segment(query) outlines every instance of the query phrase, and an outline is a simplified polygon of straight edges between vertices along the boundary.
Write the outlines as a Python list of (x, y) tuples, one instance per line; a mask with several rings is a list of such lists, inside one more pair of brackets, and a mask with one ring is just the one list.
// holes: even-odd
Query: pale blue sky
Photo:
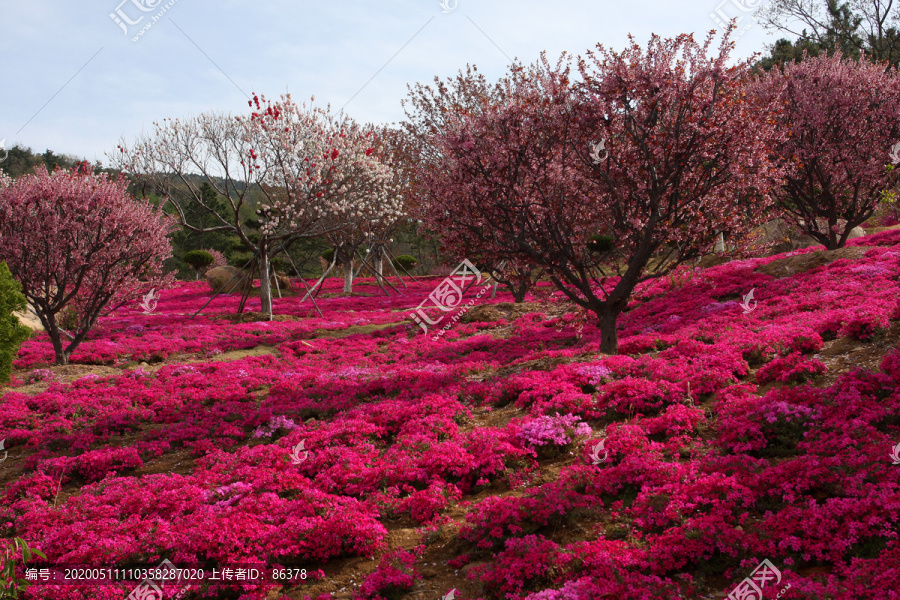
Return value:
[[(306, 0), (124, 0), (0, 0), (0, 87), (0, 136), (8, 148), (16, 144), (102, 160), (123, 135), (129, 140), (161, 118), (189, 116), (208, 111), (245, 112), (248, 93), (259, 92), (273, 97), (289, 90), (298, 102), (316, 94), (316, 103), (342, 107), (359, 121), (394, 122), (404, 119), (400, 102), (406, 95), (406, 83), (433, 81), (433, 76), (449, 77), (470, 62), (492, 79), (502, 75), (511, 57), (532, 63), (544, 49), (554, 58), (563, 50), (578, 54), (598, 43), (620, 50), (631, 33), (643, 44), (653, 32), (667, 38), (687, 31), (699, 39), (716, 26), (709, 14), (721, 6), (727, 16), (746, 15), (734, 57), (745, 57), (777, 39), (732, 3), (753, 7), (766, 4), (761, 0), (689, 0), (633, 0), (629, 2), (573, 0), (542, 1), (532, 0), (444, 0), (451, 11), (444, 13), (439, 0), (398, 0), (391, 2), (348, 0), (329, 2)], [(163, 10), (162, 16), (135, 42), (132, 38)], [(115, 12), (128, 33), (109, 16)]]

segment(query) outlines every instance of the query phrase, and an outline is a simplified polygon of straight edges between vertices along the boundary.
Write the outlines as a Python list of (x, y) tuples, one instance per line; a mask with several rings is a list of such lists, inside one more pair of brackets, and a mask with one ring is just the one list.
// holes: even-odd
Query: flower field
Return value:
[[(0, 398), (0, 433), (9, 455), (0, 465), (2, 536), (22, 538), (48, 556), (28, 563), (33, 569), (150, 569), (167, 560), (179, 568), (204, 570), (205, 578), (159, 585), (165, 598), (290, 599), (370, 598), (535, 600), (725, 598), (766, 559), (778, 570), (779, 580), (764, 582), (763, 598), (900, 599), (900, 465), (890, 455), (900, 440), (899, 230), (854, 239), (830, 258), (818, 248), (687, 271), (640, 286), (619, 321), (619, 356), (599, 354), (599, 331), (548, 285), (524, 305), (512, 305), (509, 293), (486, 296), (438, 339), (413, 325), (408, 316), (441, 280), (423, 278), (387, 298), (371, 280), (359, 280), (355, 296), (338, 295), (343, 281), (329, 280), (317, 311), (299, 295), (274, 299), (275, 320), (235, 319), (237, 295), (211, 297), (205, 281), (164, 290), (152, 315), (131, 304), (102, 319), (64, 367), (51, 367), (54, 351), (44, 335), (22, 344), (11, 385)], [(79, 585), (31, 581), (25, 598), (56, 600), (126, 598), (144, 578), (109, 577)], [(210, 579), (225, 568), (287, 573), (286, 580)], [(740, 302), (753, 289), (755, 304)]]

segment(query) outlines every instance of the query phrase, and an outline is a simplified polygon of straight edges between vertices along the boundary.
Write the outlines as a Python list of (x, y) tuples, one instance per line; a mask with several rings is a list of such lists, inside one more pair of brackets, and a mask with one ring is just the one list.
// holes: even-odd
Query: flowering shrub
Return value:
[(398, 514), (408, 513), (412, 519), (419, 523), (426, 523), (435, 519), (449, 505), (450, 501), (460, 499), (461, 495), (457, 487), (451, 484), (432, 483), (428, 489), (414, 492), (398, 503), (397, 510)]
[(505, 547), (490, 565), (476, 568), (472, 575), (478, 578), (488, 592), (494, 597), (507, 598), (521, 597), (524, 591), (537, 589), (557, 583), (562, 579), (568, 556), (560, 550), (557, 544), (540, 536), (531, 535), (521, 538), (512, 538), (506, 541)]
[(214, 268), (222, 267), (227, 265), (227, 261), (224, 255), (219, 251), (212, 249), (202, 249), (213, 257), (213, 262), (208, 266), (206, 270), (210, 270)]
[(782, 358), (778, 358), (759, 369), (755, 377), (761, 385), (773, 381), (777, 381), (785, 383), (802, 383), (826, 372), (826, 366), (821, 362), (814, 359), (806, 359), (800, 353), (796, 352)]
[(55, 373), (49, 369), (37, 369), (33, 370), (25, 376), (25, 383), (34, 383), (46, 381), (54, 381), (56, 377)]
[(659, 582), (635, 573), (627, 573), (627, 579), (620, 573), (613, 571), (614, 575), (598, 581), (589, 577), (568, 580), (558, 590), (552, 589), (527, 595), (524, 600), (582, 600), (586, 598), (614, 598), (626, 600), (653, 600), (664, 597), (668, 593), (673, 593), (673, 586), (665, 587)]
[[(291, 319), (233, 324), (217, 317), (235, 309), (238, 297), (218, 297), (195, 320), (190, 318), (208, 298), (201, 282), (165, 292), (152, 316), (128, 305), (99, 321), (72, 361), (119, 365), (96, 376), (19, 389), (28, 372), (54, 360), (47, 340), (38, 335), (25, 343), (16, 362), (19, 381), (0, 396), (0, 435), (8, 452), (0, 531), (44, 550), (49, 559), (34, 566), (80, 563), (108, 566), (147, 563), (166, 555), (177, 564), (247, 562), (290, 565), (374, 556), (379, 566), (365, 590), (373, 598), (416, 580), (421, 557), (381, 557), (392, 548), (386, 520), (440, 527), (450, 516), (462, 525), (441, 530), (447, 562), (457, 568), (478, 561), (469, 571), (491, 597), (546, 599), (621, 597), (644, 600), (707, 595), (735, 587), (765, 556), (780, 568), (793, 593), (814, 597), (879, 598), (870, 581), (891, 589), (900, 564), (892, 533), (900, 524), (892, 499), (900, 490), (900, 473), (888, 455), (900, 438), (900, 348), (884, 356), (878, 371), (852, 370), (821, 389), (805, 381), (824, 371), (814, 355), (823, 345), (821, 334), (872, 314), (890, 314), (897, 302), (892, 274), (900, 264), (900, 237), (884, 237), (861, 258), (775, 280), (753, 270), (771, 258), (729, 262), (702, 272), (676, 289), (661, 281), (647, 282), (639, 302), (620, 318), (622, 349), (636, 339), (634, 355), (598, 355), (598, 329), (587, 321), (579, 338), (559, 320), (537, 312), (509, 321), (455, 326), (437, 341), (398, 324), (399, 314), (431, 293), (434, 282), (409, 282), (409, 295), (385, 297), (372, 280), (356, 281), (371, 296), (321, 298), (322, 317), (298, 298), (275, 299), (276, 312)], [(43, 600), (125, 597), (105, 587), (32, 585), (28, 595)], [(271, 585), (202, 592), (258, 600), (275, 591)], [(759, 298), (779, 298), (746, 314), (731, 302), (755, 286)], [(162, 363), (133, 368), (134, 356), (157, 356)], [(365, 333), (352, 324), (361, 319), (382, 329)], [(340, 292), (343, 281), (327, 280), (325, 293)], [(792, 383), (761, 393), (763, 382)], [(549, 316), (565, 306), (549, 301)]]
[(618, 414), (633, 414), (637, 412), (657, 413), (662, 409), (664, 402), (673, 395), (673, 386), (665, 381), (654, 381), (630, 376), (610, 383), (603, 387), (599, 394), (599, 403)]
[(550, 506), (542, 498), (536, 497), (516, 498), (488, 498), (478, 505), (477, 509), (468, 515), (467, 519), (471, 524), (461, 530), (460, 539), (474, 543), (477, 548), (482, 550), (502, 547), (503, 542), (510, 537), (535, 531), (541, 526), (546, 525), (554, 515), (562, 515), (567, 511), (565, 506)]
[(588, 364), (578, 368), (576, 372), (587, 379), (588, 383), (595, 388), (593, 391), (596, 391), (596, 387), (610, 380), (613, 374), (612, 370), (608, 367), (601, 364)]
[(850, 319), (843, 327), (841, 331), (841, 335), (864, 341), (871, 340), (888, 329), (890, 324), (886, 315), (882, 314), (863, 314)]
[(397, 600), (411, 589), (416, 580), (421, 578), (413, 567), (417, 557), (412, 553), (401, 550), (395, 550), (383, 555), (375, 572), (368, 576), (360, 588), (360, 597), (375, 600)]
[(288, 431), (292, 430), (296, 428), (295, 422), (280, 415), (279, 416), (271, 418), (267, 424), (259, 427), (255, 430), (253, 436), (254, 438), (271, 437), (277, 430), (282, 429)]
[[(539, 456), (554, 454), (572, 442), (577, 437), (590, 435), (593, 431), (587, 423), (580, 422), (581, 418), (575, 415), (561, 415), (557, 413), (555, 417), (543, 416), (528, 420), (521, 427), (517, 434), (518, 439), (527, 446), (538, 449)], [(546, 448), (554, 448), (548, 454)]]
[(100, 480), (119, 471), (138, 468), (144, 465), (135, 448), (105, 448), (99, 450), (87, 452), (75, 457), (63, 457), (41, 461), (38, 465), (38, 469), (43, 472), (68, 474), (73, 473), (78, 475), (88, 482)]

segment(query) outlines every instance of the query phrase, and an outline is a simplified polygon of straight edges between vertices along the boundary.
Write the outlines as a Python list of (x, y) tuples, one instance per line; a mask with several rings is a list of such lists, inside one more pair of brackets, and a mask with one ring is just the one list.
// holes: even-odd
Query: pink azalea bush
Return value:
[(527, 446), (540, 449), (545, 446), (561, 448), (568, 446), (577, 436), (590, 436), (592, 429), (586, 423), (580, 422), (581, 418), (575, 415), (556, 415), (552, 417), (546, 415), (527, 420), (521, 427), (517, 435), (520, 442)]
[(763, 384), (772, 381), (779, 381), (784, 383), (793, 382), (804, 382), (826, 372), (827, 368), (820, 361), (803, 357), (798, 351), (785, 357), (775, 359), (759, 369), (756, 376), (758, 383)]
[(413, 568), (416, 558), (415, 554), (400, 550), (388, 552), (383, 555), (375, 572), (368, 576), (360, 588), (360, 597), (375, 600), (391, 600), (398, 599), (410, 590), (415, 582), (420, 577)]

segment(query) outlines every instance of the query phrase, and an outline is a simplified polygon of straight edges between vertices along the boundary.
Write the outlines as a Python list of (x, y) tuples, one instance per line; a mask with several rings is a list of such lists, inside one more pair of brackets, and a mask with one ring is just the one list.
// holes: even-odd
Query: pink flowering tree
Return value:
[(806, 57), (802, 62), (786, 64), (783, 68), (774, 68), (750, 88), (767, 101), (776, 101), (781, 108), (775, 117), (780, 128), (791, 133), (776, 146), (778, 153), (785, 158), (788, 168), (785, 184), (776, 189), (776, 197), (788, 220), (829, 249), (839, 248), (845, 244), (852, 229), (869, 219), (877, 209), (884, 190), (891, 186), (886, 166), (892, 162), (891, 148), (900, 141), (900, 82), (895, 72), (865, 60), (850, 60), (835, 53), (831, 56)]
[(645, 50), (635, 43), (619, 54), (600, 47), (577, 61), (582, 81), (573, 84), (567, 60), (550, 65), (545, 59), (527, 69), (516, 65), (500, 84), (502, 90), (454, 111), (455, 95), (419, 85), (412, 95), (413, 119), (432, 146), (430, 160), (423, 160), (418, 171), (423, 191), (421, 218), (448, 243), (511, 261), (539, 266), (569, 299), (600, 318), (603, 353), (617, 353), (616, 323), (636, 286), (710, 250), (720, 230), (735, 238), (761, 221), (772, 202), (769, 191), (779, 169), (769, 160), (771, 141), (779, 135), (762, 102), (743, 93), (742, 84), (749, 67), (726, 65), (731, 45), (726, 39), (715, 56), (707, 56), (712, 35), (701, 45), (684, 35), (666, 41), (654, 36)]
[(393, 189), (395, 193), (394, 200), (390, 211), (382, 211), (378, 219), (372, 221), (367, 226), (366, 242), (370, 245), (374, 253), (370, 261), (376, 277), (380, 279), (383, 275), (385, 262), (392, 268), (387, 248), (402, 226), (409, 222), (412, 179), (410, 175), (412, 150), (415, 146), (415, 142), (401, 126), (382, 124), (373, 127), (375, 142), (375, 155), (391, 168)]
[[(440, 146), (434, 143), (434, 135), (438, 132), (451, 130), (458, 122), (458, 115), (474, 116), (508, 100), (508, 94), (515, 91), (502, 83), (492, 83), (473, 65), (468, 65), (465, 71), (461, 71), (456, 77), (445, 82), (435, 77), (434, 88), (418, 84), (411, 88), (410, 98), (404, 101), (409, 119), (404, 128), (407, 140), (405, 164), (409, 174), (408, 199), (413, 213), (424, 217), (423, 211), (430, 203), (429, 182), (416, 175), (426, 175), (428, 170), (421, 165), (439, 165), (443, 163), (444, 155)], [(542, 271), (527, 259), (500, 257), (491, 241), (478, 236), (455, 236), (447, 231), (433, 232), (440, 237), (447, 251), (458, 259), (470, 259), (482, 271), (490, 274), (493, 279), (507, 288), (517, 304), (522, 302)]]
[(357, 248), (366, 240), (369, 229), (399, 216), (402, 206), (391, 168), (375, 154), (376, 134), (372, 127), (362, 126), (346, 115), (333, 115), (325, 109), (310, 109), (293, 103), (289, 96), (283, 96), (278, 102), (265, 102), (265, 110), (255, 113), (245, 123), (251, 136), (266, 142), (259, 146), (257, 162), (273, 165), (263, 183), (272, 200), (259, 208), (262, 236), (287, 236), (293, 240), (307, 230), (319, 230), (337, 249), (336, 256), (345, 268), (345, 292), (352, 292), (353, 259)]
[(150, 203), (133, 199), (127, 192), (128, 182), (122, 178), (113, 180), (104, 175), (95, 175), (85, 166), (78, 170), (49, 173), (41, 166), (35, 174), (0, 182), (0, 260), (5, 260), (47, 332), (55, 350), (56, 364), (67, 364), (71, 354), (85, 338), (100, 316), (130, 301), (135, 301), (144, 293), (167, 285), (169, 279), (162, 275), (162, 262), (172, 254), (167, 236), (175, 223)]
[(213, 261), (211, 265), (209, 265), (208, 270), (214, 269), (215, 268), (227, 266), (227, 261), (224, 255), (220, 251), (208, 248), (203, 250), (208, 253), (213, 257)]
[[(234, 233), (248, 250), (258, 257), (262, 311), (272, 313), (272, 293), (269, 269), (270, 259), (295, 240), (322, 236), (335, 231), (376, 199), (389, 195), (390, 170), (375, 157), (369, 132), (345, 115), (333, 115), (326, 109), (294, 103), (289, 94), (274, 102), (257, 95), (250, 102), (251, 114), (237, 117), (212, 113), (185, 121), (173, 119), (155, 125), (155, 132), (128, 145), (123, 142), (112, 158), (117, 167), (136, 176), (156, 193), (167, 198), (186, 229), (198, 233), (221, 231)], [(204, 202), (200, 184), (207, 181), (226, 202), (225, 214)], [(202, 228), (188, 219), (188, 205), (207, 212), (218, 223)]]

